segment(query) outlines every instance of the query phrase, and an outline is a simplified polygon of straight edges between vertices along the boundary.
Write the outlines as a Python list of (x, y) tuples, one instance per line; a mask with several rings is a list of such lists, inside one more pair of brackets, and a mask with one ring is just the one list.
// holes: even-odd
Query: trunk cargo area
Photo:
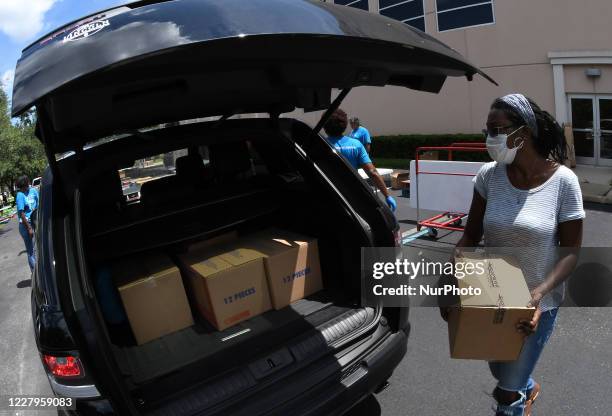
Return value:
[[(279, 346), (301, 335), (320, 333), (327, 342), (319, 344), (320, 352), (325, 352), (331, 342), (335, 341), (350, 331), (358, 328), (372, 318), (373, 310), (351, 307), (334, 298), (330, 293), (324, 291), (295, 302), (280, 310), (272, 310), (242, 322), (223, 331), (218, 331), (205, 322), (201, 321), (190, 327), (138, 346), (114, 347), (114, 352), (124, 376), (136, 386), (150, 382), (158, 378), (199, 362), (208, 360), (207, 370), (212, 370), (215, 363), (221, 362), (227, 366), (227, 357), (236, 355), (239, 362), (242, 356), (260, 353), (264, 353), (272, 348)], [(326, 324), (332, 328), (335, 321), (351, 321), (349, 326), (345, 324), (341, 330), (336, 329), (326, 332)], [(250, 353), (244, 354), (244, 348), (248, 348)]]
[[(227, 145), (211, 145), (203, 152), (204, 168), (199, 167), (203, 159), (196, 160), (197, 169), (187, 164), (193, 162), (193, 149), (176, 160), (176, 170), (142, 182), (139, 201), (126, 201), (120, 192), (126, 181), (133, 179), (121, 164), (95, 176), (96, 189), (84, 188), (81, 206), (85, 255), (92, 284), (98, 268), (120, 260), (148, 253), (160, 252), (174, 260), (192, 244), (201, 243), (230, 231), (240, 238), (273, 227), (315, 238), (318, 243), (323, 290), (308, 295), (279, 310), (272, 309), (220, 331), (201, 316), (189, 298), (194, 325), (139, 345), (134, 340), (128, 323), (116, 325), (105, 322), (105, 326), (118, 370), (135, 402), (145, 413), (165, 406), (172, 397), (184, 397), (197, 390), (200, 402), (198, 410), (214, 406), (273, 380), (295, 372), (346, 345), (374, 328), (381, 311), (360, 306), (360, 247), (369, 245), (368, 235), (360, 223), (345, 209), (327, 183), (290, 149), (281, 157), (284, 143), (252, 140), (247, 149), (235, 150), (245, 142), (232, 142), (229, 151)], [(151, 175), (154, 169), (140, 167), (139, 176)], [(124, 162), (131, 169), (137, 165), (133, 160)], [(237, 154), (247, 159), (235, 160)], [(231, 162), (222, 159), (232, 156)]]

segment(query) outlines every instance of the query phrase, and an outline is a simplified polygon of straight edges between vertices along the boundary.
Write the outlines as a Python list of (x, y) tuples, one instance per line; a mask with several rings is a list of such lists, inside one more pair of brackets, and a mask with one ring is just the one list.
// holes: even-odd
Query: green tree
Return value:
[(9, 114), (7, 97), (4, 91), (0, 87), (0, 187), (12, 190), (15, 180), (21, 175), (27, 175), (31, 179), (37, 176), (40, 176), (46, 165), (44, 149), (41, 143), (34, 135), (35, 123), (35, 115), (33, 111), (28, 111), (12, 124)]

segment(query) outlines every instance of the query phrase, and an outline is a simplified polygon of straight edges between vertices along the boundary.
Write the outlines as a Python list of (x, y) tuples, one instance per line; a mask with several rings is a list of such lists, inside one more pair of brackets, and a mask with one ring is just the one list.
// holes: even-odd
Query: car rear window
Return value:
[(238, 183), (246, 181), (253, 177), (270, 176), (269, 168), (261, 157), (255, 144), (250, 139), (242, 140), (221, 141), (207, 145), (199, 145), (166, 153), (152, 155), (142, 159), (134, 160), (131, 166), (118, 170), (123, 195), (127, 203), (133, 203), (156, 204), (167, 196), (171, 197), (176, 189), (185, 187), (190, 184), (196, 184), (202, 189), (208, 186), (227, 184), (234, 186)]
[[(181, 157), (188, 155), (188, 149), (180, 149), (174, 151), (155, 155), (141, 159), (134, 160), (133, 165), (127, 168), (121, 169), (118, 171), (121, 181), (122, 191), (124, 196), (128, 202), (137, 202), (140, 198), (140, 191), (143, 184), (153, 181), (157, 181), (165, 177), (176, 176), (176, 161)], [(201, 154), (207, 152), (206, 146), (202, 146), (200, 150)], [(205, 164), (207, 160), (203, 158)]]

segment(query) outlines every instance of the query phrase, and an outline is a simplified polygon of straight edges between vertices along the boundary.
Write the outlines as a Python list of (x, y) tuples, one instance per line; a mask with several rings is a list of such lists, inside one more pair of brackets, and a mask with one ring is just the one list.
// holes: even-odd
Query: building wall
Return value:
[(598, 66), (602, 73), (600, 77), (596, 78), (590, 78), (586, 77), (585, 72), (587, 69), (593, 67), (592, 65), (572, 65), (566, 67), (564, 71), (565, 81), (565, 89), (567, 93), (579, 93), (602, 94), (612, 94), (612, 65)]
[[(448, 78), (440, 95), (436, 95), (397, 87), (364, 87), (353, 90), (341, 106), (351, 115), (357, 115), (373, 134), (430, 133), (478, 132), (483, 128), (490, 103), (497, 97), (512, 92), (520, 92), (531, 97), (543, 108), (565, 121), (566, 106), (560, 100), (567, 100), (565, 93), (612, 93), (612, 2), (608, 0), (494, 0), (495, 24), (438, 32), (436, 16), (436, 0), (424, 0), (426, 32), (458, 51), (500, 83), (498, 87), (477, 76), (470, 83), (464, 78)], [(549, 52), (589, 51), (588, 56), (610, 55), (610, 59), (591, 60), (593, 65), (565, 64), (559, 69), (563, 72), (557, 79), (559, 99), (555, 97), (555, 80)], [(595, 80), (586, 77), (583, 70), (594, 65), (602, 70), (602, 76)], [(298, 115), (309, 123), (316, 123), (320, 113)], [(378, 0), (370, 0), (370, 11), (378, 11)]]

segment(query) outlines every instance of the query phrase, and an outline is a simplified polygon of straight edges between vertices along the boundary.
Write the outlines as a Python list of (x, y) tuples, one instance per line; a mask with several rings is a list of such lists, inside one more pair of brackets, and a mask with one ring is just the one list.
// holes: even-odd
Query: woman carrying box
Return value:
[[(486, 125), (486, 146), (493, 161), (484, 165), (476, 175), (473, 198), (464, 234), (456, 247), (476, 247), (483, 237), (485, 246), (522, 248), (512, 250), (519, 261), (532, 297), (530, 305), (536, 308), (532, 321), (520, 321), (516, 329), (527, 337), (519, 358), (512, 362), (489, 362), (491, 372), (498, 382), (493, 394), (497, 402), (496, 415), (522, 416), (531, 414), (531, 407), (540, 392), (540, 385), (533, 380), (532, 373), (545, 344), (552, 333), (558, 309), (564, 294), (563, 282), (575, 267), (577, 260), (577, 249), (581, 246), (584, 214), (581, 192), (576, 174), (562, 164), (566, 158), (566, 143), (563, 131), (551, 115), (521, 94), (510, 94), (495, 100), (491, 106)], [(560, 255), (558, 247), (572, 248)]]

